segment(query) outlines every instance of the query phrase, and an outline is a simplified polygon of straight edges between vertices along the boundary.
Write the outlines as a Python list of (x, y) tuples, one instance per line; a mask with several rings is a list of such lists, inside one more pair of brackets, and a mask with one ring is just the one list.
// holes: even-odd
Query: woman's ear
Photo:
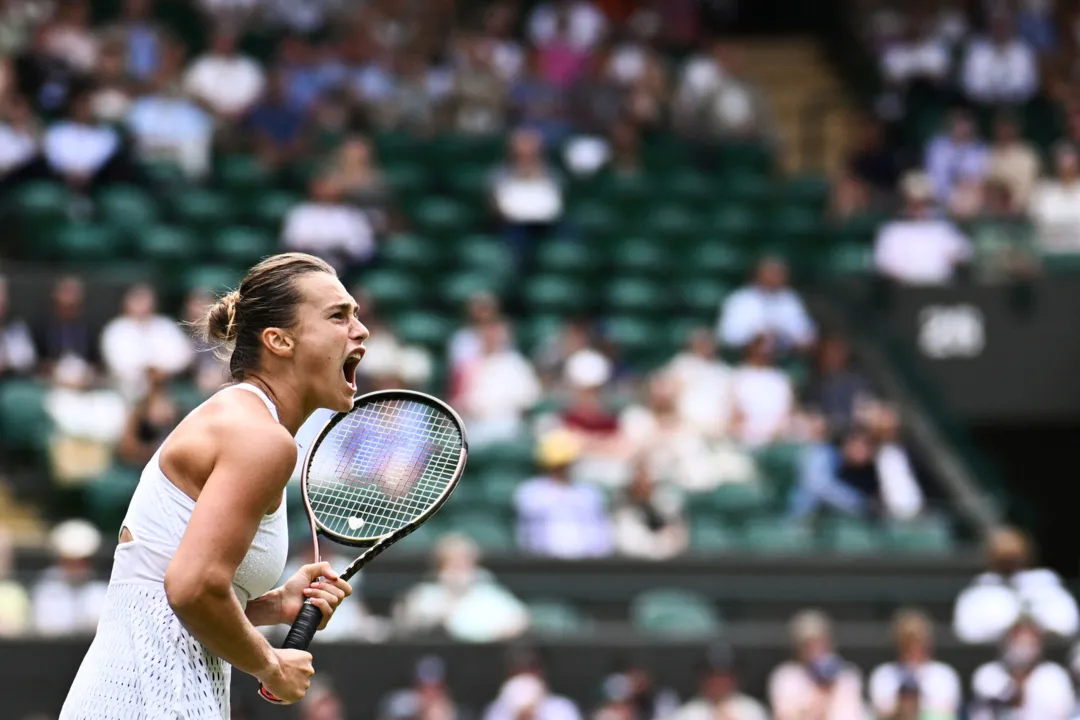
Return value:
[(289, 331), (278, 328), (265, 328), (261, 335), (264, 346), (273, 354), (279, 357), (291, 357), (295, 350), (295, 340)]

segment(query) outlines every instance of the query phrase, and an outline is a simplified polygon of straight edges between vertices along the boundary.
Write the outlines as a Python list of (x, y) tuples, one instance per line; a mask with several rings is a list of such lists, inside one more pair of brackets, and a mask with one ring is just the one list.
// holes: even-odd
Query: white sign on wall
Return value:
[(971, 358), (979, 356), (985, 347), (986, 339), (984, 316), (978, 307), (968, 304), (949, 306), (929, 306), (920, 311), (917, 321), (918, 325), (917, 343), (922, 353), (928, 357), (936, 359)]

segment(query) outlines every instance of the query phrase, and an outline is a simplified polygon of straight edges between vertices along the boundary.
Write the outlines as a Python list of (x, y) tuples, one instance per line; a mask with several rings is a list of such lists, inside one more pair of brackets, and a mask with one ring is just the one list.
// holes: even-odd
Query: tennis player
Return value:
[(327, 263), (306, 254), (281, 254), (264, 260), (250, 270), (237, 291), (227, 294), (208, 311), (203, 332), (228, 350), (232, 383), (199, 406), (176, 427), (144, 469), (121, 528), (106, 602), (95, 637), (82, 663), (60, 716), (62, 720), (230, 719), (229, 685), (232, 666), (255, 677), (276, 697), (291, 703), (303, 698), (314, 672), (309, 652), (273, 648), (255, 627), (292, 623), (307, 597), (322, 610), (324, 626), (351, 588), (327, 563), (307, 564), (281, 587), (273, 588), (285, 567), (288, 544), (284, 489), (297, 463), (296, 431), (315, 409), (350, 410), (356, 389), (354, 375), (369, 333), (356, 317), (356, 305)]

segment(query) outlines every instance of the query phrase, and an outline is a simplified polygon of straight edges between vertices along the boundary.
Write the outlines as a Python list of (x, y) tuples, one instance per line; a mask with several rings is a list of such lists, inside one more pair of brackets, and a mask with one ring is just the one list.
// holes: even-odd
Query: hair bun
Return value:
[(209, 308), (206, 324), (207, 334), (209, 338), (228, 345), (235, 343), (238, 330), (237, 311), (240, 300), (240, 294), (238, 290), (233, 290), (222, 297)]

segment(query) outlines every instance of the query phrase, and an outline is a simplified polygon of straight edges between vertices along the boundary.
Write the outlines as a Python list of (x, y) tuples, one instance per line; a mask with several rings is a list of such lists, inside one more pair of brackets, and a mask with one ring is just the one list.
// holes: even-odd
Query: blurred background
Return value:
[[(318, 681), (302, 704), (280, 709), (259, 701), (251, 677), (234, 676), (233, 717), (404, 720), (984, 720), (1063, 720), (1080, 716), (1077, 589), (1080, 539), (1073, 474), (1080, 422), (1080, 2), (1069, 0), (0, 0), (0, 675), (5, 681), (3, 718), (54, 719), (96, 625), (120, 522), (142, 467), (182, 416), (223, 384), (222, 366), (185, 326), (260, 257), (289, 248), (318, 254), (336, 265), (371, 331), (360, 390), (407, 386), (446, 397), (467, 421), (472, 450), (465, 481), (433, 520), (366, 569), (314, 648)], [(296, 476), (289, 489), (296, 566), (313, 558)], [(322, 553), (340, 567), (352, 554), (327, 544)]]

